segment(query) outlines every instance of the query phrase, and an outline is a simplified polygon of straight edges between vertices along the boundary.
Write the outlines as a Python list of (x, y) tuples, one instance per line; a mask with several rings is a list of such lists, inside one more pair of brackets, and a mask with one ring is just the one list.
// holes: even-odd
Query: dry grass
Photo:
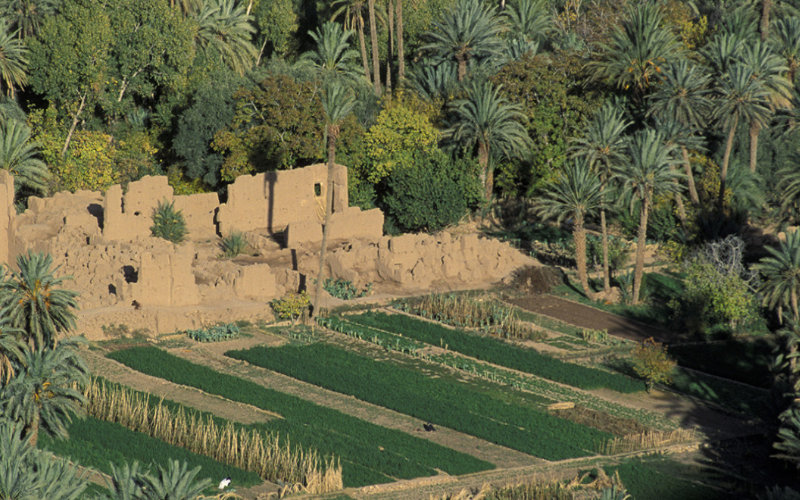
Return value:
[(626, 453), (669, 446), (693, 441), (697, 439), (697, 435), (696, 431), (689, 429), (677, 429), (670, 431), (663, 431), (649, 430), (644, 432), (632, 434), (612, 439), (606, 443), (603, 453), (607, 455), (612, 455), (622, 453)]
[(531, 328), (519, 319), (514, 309), (487, 296), (473, 297), (463, 295), (447, 294), (431, 294), (416, 301), (406, 303), (405, 308), (411, 312), (432, 319), (459, 327), (474, 328), (503, 337), (525, 339), (537, 335), (537, 331)]
[(146, 434), (166, 442), (258, 474), (264, 479), (302, 485), (303, 489), (311, 493), (323, 493), (342, 489), (342, 471), (339, 462), (332, 458), (326, 462), (318, 456), (317, 451), (305, 451), (299, 448), (280, 444), (277, 435), (236, 427), (230, 422), (223, 426), (217, 425), (212, 418), (179, 410), (175, 412), (163, 405), (163, 400), (153, 407), (147, 398), (127, 389), (108, 385), (94, 378), (84, 391), (87, 401), (87, 412), (95, 418), (117, 423), (132, 430)]

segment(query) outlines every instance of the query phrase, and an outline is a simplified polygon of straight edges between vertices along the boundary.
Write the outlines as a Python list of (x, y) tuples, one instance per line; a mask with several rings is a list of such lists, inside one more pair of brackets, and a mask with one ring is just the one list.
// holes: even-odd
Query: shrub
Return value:
[(206, 328), (194, 330), (187, 330), (186, 332), (189, 337), (196, 341), (203, 342), (216, 342), (233, 338), (238, 337), (240, 333), (239, 328), (236, 324), (228, 323), (229, 324), (216, 325)]
[(280, 319), (290, 319), (293, 325), (307, 310), (310, 303), (309, 296), (305, 290), (299, 293), (289, 293), (278, 299), (274, 299), (270, 304)]
[(664, 345), (656, 341), (651, 337), (642, 342), (632, 353), (633, 361), (633, 368), (637, 375), (644, 379), (647, 387), (648, 391), (657, 383), (667, 383), (671, 382), (673, 372), (676, 366), (676, 362), (670, 358)]
[(224, 256), (228, 258), (234, 258), (243, 252), (248, 244), (242, 232), (234, 231), (222, 239), (220, 245), (222, 249)]
[(349, 300), (365, 296), (371, 292), (372, 284), (368, 283), (364, 289), (359, 291), (358, 289), (351, 281), (339, 278), (338, 279), (328, 278), (323, 283), (323, 288), (332, 296), (344, 300)]
[(165, 200), (158, 204), (152, 216), (153, 224), (150, 229), (153, 236), (160, 237), (177, 244), (182, 242), (185, 237), (187, 232), (185, 220), (180, 210), (174, 209), (174, 202), (168, 202)]
[(418, 152), (407, 156), (407, 161), (395, 167), (387, 181), (387, 190), (383, 200), (387, 219), (391, 219), (396, 226), (405, 231), (437, 231), (449, 225), (457, 223), (470, 209), (476, 207), (480, 202), (480, 183), (476, 174), (475, 164), (463, 160), (453, 161), (443, 151), (435, 150), (431, 152)]

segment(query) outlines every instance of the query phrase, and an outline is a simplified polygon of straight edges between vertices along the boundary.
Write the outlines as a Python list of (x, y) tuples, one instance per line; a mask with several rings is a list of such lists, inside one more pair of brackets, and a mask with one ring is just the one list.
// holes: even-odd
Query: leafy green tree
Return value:
[(333, 211), (333, 195), (336, 188), (334, 180), (335, 170), (336, 143), (339, 136), (341, 124), (348, 115), (352, 112), (355, 105), (354, 95), (336, 80), (332, 80), (327, 82), (321, 97), (322, 106), (325, 119), (325, 131), (327, 138), (327, 179), (325, 213), (322, 242), (321, 243), (319, 269), (314, 299), (313, 316), (319, 315), (320, 299), (324, 278), (324, 264), (331, 216)]
[(197, 44), (209, 58), (218, 58), (233, 71), (241, 75), (253, 67), (257, 52), (251, 41), (255, 29), (252, 23), (252, 18), (244, 5), (237, 0), (203, 0), (203, 4), (198, 14), (197, 21), (199, 25), (196, 38)]
[(649, 392), (656, 383), (669, 383), (677, 363), (669, 357), (666, 346), (656, 341), (651, 337), (642, 342), (632, 353), (634, 371), (641, 377), (645, 379), (647, 389)]
[(298, 19), (291, 0), (256, 0), (253, 9), (253, 14), (258, 30), (257, 39), (261, 41), (260, 48), (255, 65), (258, 66), (263, 57), (272, 55), (285, 56), (290, 52), (293, 34), (298, 30)]
[[(622, 110), (607, 102), (595, 115), (588, 125), (583, 136), (575, 139), (571, 148), (573, 156), (577, 158), (584, 158), (592, 169), (598, 174), (602, 186), (601, 190), (604, 195), (609, 186), (614, 170), (624, 162), (625, 142), (624, 132), (630, 126), (630, 122), (626, 120)], [(607, 293), (610, 289), (610, 275), (608, 241), (608, 234), (605, 203), (600, 208), (603, 257), (604, 289)]]
[(722, 208), (725, 193), (727, 176), (731, 152), (735, 135), (739, 122), (765, 124), (770, 114), (769, 105), (769, 92), (760, 79), (756, 78), (752, 69), (742, 64), (734, 64), (718, 84), (715, 102), (716, 106), (713, 111), (712, 116), (722, 127), (728, 131), (720, 174), (720, 187), (718, 199), (718, 207)]
[(3, 414), (15, 421), (22, 422), (33, 446), (37, 443), (40, 430), (59, 437), (67, 437), (67, 423), (71, 421), (73, 415), (80, 416), (84, 414), (83, 406), (86, 401), (81, 389), (89, 382), (89, 370), (76, 350), (80, 339), (72, 338), (60, 342), (49, 348), (26, 349), (22, 368), (9, 384), (0, 389), (0, 405), (3, 410)]
[(765, 247), (770, 255), (761, 259), (758, 263), (754, 265), (753, 269), (761, 273), (764, 279), (759, 289), (763, 299), (763, 305), (777, 311), (778, 316), (782, 322), (784, 309), (788, 309), (791, 314), (791, 318), (796, 322), (800, 321), (800, 311), (798, 304), (800, 293), (800, 231), (793, 231), (786, 234), (786, 240), (780, 242), (778, 248)]
[(467, 70), (472, 63), (500, 57), (503, 51), (503, 42), (500, 36), (506, 28), (495, 7), (488, 6), (479, 0), (459, 0), (457, 4), (447, 11), (438, 21), (434, 22), (431, 30), (425, 34), (426, 44), (421, 48), (431, 53), (438, 62), (451, 61), (457, 63), (457, 77), (459, 82), (463, 82), (467, 76)]
[(453, 124), (444, 134), (454, 142), (472, 148), (477, 148), (478, 162), (482, 170), (481, 178), (485, 191), (485, 197), (487, 201), (491, 199), (494, 185), (493, 178), (493, 170), (490, 166), (490, 157), (499, 153), (511, 158), (524, 156), (529, 150), (531, 141), (522, 123), (524, 118), (519, 105), (510, 103), (501, 93), (501, 87), (496, 87), (489, 81), (477, 83), (473, 82), (467, 89), (466, 97), (452, 102), (450, 107)]
[(478, 206), (482, 198), (482, 188), (478, 176), (478, 166), (471, 160), (453, 160), (445, 153), (437, 148), (429, 151), (418, 150), (408, 155), (399, 162), (386, 180), (386, 192), (382, 199), (386, 216), (394, 226), (403, 231), (422, 231), (435, 232), (458, 222), (467, 214), (469, 210)]
[(631, 92), (635, 100), (641, 99), (657, 81), (659, 75), (670, 61), (676, 58), (680, 52), (680, 46), (673, 33), (663, 26), (663, 17), (659, 3), (649, 1), (642, 3), (632, 4), (628, 9), (622, 26), (615, 29), (609, 42), (600, 46), (600, 54), (598, 59), (589, 63), (589, 68), (594, 71), (594, 78), (607, 83), (621, 90)]
[(109, 4), (110, 27), (114, 35), (110, 52), (107, 95), (104, 100), (104, 105), (113, 116), (129, 112), (135, 106), (134, 101), (147, 101), (156, 91), (176, 86), (176, 81), (183, 78), (191, 65), (195, 54), (192, 24), (179, 13), (172, 9), (162, 0), (119, 0)]
[(364, 76), (357, 66), (358, 53), (350, 47), (350, 38), (353, 32), (343, 29), (338, 23), (326, 22), (321, 28), (310, 34), (315, 43), (315, 48), (302, 56), (299, 62), (302, 66), (310, 67), (317, 71), (323, 82), (331, 78), (340, 79), (347, 81), (355, 81)]
[(644, 265), (644, 257), (649, 211), (656, 196), (679, 191), (680, 187), (675, 181), (680, 178), (680, 174), (674, 169), (674, 165), (679, 161), (675, 159), (676, 146), (666, 144), (664, 136), (658, 131), (651, 129), (643, 129), (631, 136), (627, 143), (627, 163), (618, 169), (616, 176), (625, 189), (633, 195), (631, 199), (640, 201), (640, 218), (638, 231), (632, 300), (633, 305), (638, 304)]
[(77, 500), (83, 498), (87, 483), (85, 474), (79, 473), (78, 468), (65, 460), (35, 449), (23, 435), (23, 425), (0, 418), (0, 499), (35, 499), (62, 500)]
[(0, 124), (0, 169), (9, 170), (15, 177), (15, 181), (22, 187), (32, 190), (43, 192), (46, 188), (46, 182), (50, 175), (46, 165), (39, 158), (38, 143), (31, 141), (31, 130), (23, 123), (15, 120), (6, 120)]
[(24, 86), (28, 80), (27, 70), (28, 62), (28, 51), (24, 42), (17, 38), (18, 30), (12, 31), (6, 20), (0, 17), (0, 54), (3, 54), (0, 58), (0, 91), (12, 97), (16, 94), (16, 90)]
[(595, 294), (589, 286), (586, 259), (586, 235), (584, 223), (585, 217), (592, 215), (600, 209), (603, 204), (602, 184), (589, 165), (583, 161), (578, 161), (564, 169), (563, 176), (546, 189), (542, 197), (537, 200), (537, 212), (546, 219), (553, 219), (560, 223), (568, 217), (573, 219), (573, 236), (575, 247), (575, 258), (580, 282), (587, 297), (593, 298)]
[(45, 18), (38, 37), (29, 41), (31, 83), (34, 90), (43, 96), (62, 113), (68, 115), (72, 120), (61, 151), (62, 156), (68, 150), (72, 137), (84, 111), (92, 108), (102, 94), (106, 84), (109, 68), (109, 57), (113, 36), (109, 17), (101, 3), (84, 0), (64, 3), (58, 15)]
[(75, 326), (76, 292), (60, 288), (64, 280), (70, 277), (55, 277), (58, 267), (51, 269), (52, 257), (48, 254), (30, 252), (18, 256), (16, 261), (19, 271), (12, 271), (0, 284), (0, 317), (6, 317), (11, 326), (25, 331), (26, 339), (35, 349), (39, 350), (55, 346), (57, 335), (65, 333)]
[(724, 272), (703, 257), (697, 257), (690, 262), (686, 269), (685, 290), (682, 295), (682, 299), (688, 308), (687, 313), (708, 324), (721, 323), (726, 323), (734, 330), (743, 322), (755, 317), (757, 313), (753, 294), (747, 282), (738, 274)]
[[(694, 131), (700, 130), (706, 125), (711, 108), (710, 91), (710, 77), (699, 67), (691, 64), (686, 60), (681, 60), (667, 66), (661, 75), (661, 81), (659, 85), (650, 97), (648, 115), (671, 120), (683, 126), (692, 136)], [(689, 196), (693, 204), (698, 204), (699, 200), (688, 152), (688, 144), (684, 141), (680, 145), (686, 176)]]

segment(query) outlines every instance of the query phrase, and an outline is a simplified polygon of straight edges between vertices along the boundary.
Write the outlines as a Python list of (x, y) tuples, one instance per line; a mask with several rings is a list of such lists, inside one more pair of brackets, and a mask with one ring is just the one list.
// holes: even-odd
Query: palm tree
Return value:
[[(791, 107), (791, 84), (784, 74), (789, 70), (783, 63), (783, 59), (772, 51), (771, 47), (765, 43), (758, 41), (753, 44), (745, 46), (740, 56), (742, 63), (752, 70), (754, 78), (760, 81), (767, 92), (770, 115), (777, 109), (787, 109)], [(751, 172), (755, 172), (757, 163), (758, 137), (763, 124), (769, 119), (768, 115), (763, 120), (755, 119), (751, 120), (749, 133), (750, 137), (750, 159), (749, 164)]]
[[(599, 179), (601, 183), (601, 191), (605, 191), (615, 168), (624, 161), (625, 140), (623, 135), (625, 130), (631, 123), (624, 118), (622, 110), (610, 103), (606, 103), (595, 115), (587, 127), (584, 136), (574, 140), (570, 148), (572, 156), (576, 158), (584, 158), (592, 169), (599, 174)], [(610, 270), (608, 252), (608, 232), (606, 220), (606, 208), (604, 204), (600, 209), (603, 257), (604, 291), (608, 292), (610, 288)]]
[(327, 84), (321, 97), (326, 122), (325, 127), (327, 138), (327, 144), (328, 160), (326, 198), (325, 215), (320, 253), (320, 261), (315, 292), (313, 315), (318, 315), (320, 307), (320, 300), (324, 277), (324, 265), (331, 215), (333, 211), (334, 189), (336, 189), (334, 181), (336, 144), (340, 131), (340, 126), (342, 122), (352, 111), (356, 101), (349, 90), (335, 80), (331, 80)]
[(326, 81), (339, 78), (352, 81), (362, 77), (359, 73), (357, 62), (358, 56), (357, 52), (351, 48), (349, 41), (353, 31), (343, 30), (339, 24), (327, 21), (322, 27), (310, 34), (315, 43), (315, 49), (304, 54), (298, 63), (312, 67), (319, 73), (322, 80)]
[(612, 33), (610, 42), (601, 46), (599, 59), (589, 63), (588, 67), (594, 71), (594, 78), (614, 86), (622, 90), (632, 92), (635, 100), (639, 100), (657, 80), (658, 75), (669, 62), (680, 55), (680, 45), (670, 30), (663, 27), (663, 18), (659, 5), (653, 2), (632, 5), (627, 12), (627, 19)]
[(484, 185), (486, 201), (490, 200), (493, 192), (493, 173), (489, 163), (490, 156), (497, 151), (508, 157), (520, 157), (529, 149), (531, 141), (522, 123), (525, 117), (518, 105), (509, 103), (500, 93), (502, 86), (494, 87), (489, 80), (472, 84), (468, 87), (466, 97), (450, 103), (454, 125), (444, 133), (454, 142), (464, 144), (470, 147), (477, 147), (478, 161), (481, 168), (481, 179)]
[(719, 33), (701, 51), (705, 61), (711, 71), (714, 80), (719, 80), (724, 78), (738, 61), (738, 56), (746, 43), (746, 39), (738, 35), (729, 33)]
[(528, 40), (540, 43), (544, 41), (547, 35), (553, 28), (553, 20), (549, 10), (546, 0), (519, 0), (516, 2), (510, 3), (504, 12), (510, 33)]
[(255, 30), (251, 22), (252, 18), (247, 12), (244, 6), (236, 0), (203, 0), (203, 5), (198, 15), (198, 27), (197, 38), (199, 46), (207, 53), (216, 53), (230, 69), (242, 75), (253, 66), (257, 53), (256, 49), (251, 40)]
[(18, 38), (18, 30), (12, 31), (6, 20), (0, 16), (0, 90), (12, 97), (16, 94), (16, 90), (27, 83), (27, 67), (28, 63), (27, 56), (28, 50), (24, 42)]
[(375, 0), (367, 0), (369, 21), (370, 37), (372, 48), (373, 77), (374, 92), (377, 97), (381, 95), (380, 70), (378, 48), (377, 27), (375, 13)]
[(185, 15), (193, 14), (199, 11), (203, 8), (203, 0), (170, 0), (170, 7), (173, 8), (178, 7), (181, 12)]
[[(691, 175), (691, 165), (689, 161), (687, 149), (699, 151), (704, 149), (704, 142), (702, 137), (694, 133), (694, 131), (671, 117), (663, 117), (656, 115), (654, 122), (654, 128), (661, 132), (664, 138), (666, 144), (675, 146), (681, 149), (683, 162), (686, 171), (688, 171), (687, 176)], [(687, 218), (682, 196), (676, 192), (675, 200), (680, 220), (685, 225)], [(694, 187), (693, 182), (686, 182), (690, 189)]]
[(344, 18), (344, 24), (345, 30), (355, 30), (358, 35), (359, 44), (361, 55), (363, 69), (368, 81), (371, 81), (371, 76), (365, 40), (364, 21), (363, 11), (365, 6), (364, 0), (335, 0), (331, 5), (334, 10), (330, 20), (333, 21), (342, 15)]
[(794, 165), (790, 165), (780, 169), (777, 173), (778, 182), (775, 190), (781, 195), (781, 208), (785, 211), (794, 206), (800, 201), (800, 170)]
[(148, 473), (141, 478), (148, 498), (157, 499), (192, 499), (200, 497), (203, 491), (211, 485), (210, 479), (196, 479), (201, 469), (200, 465), (190, 470), (187, 463), (176, 460), (170, 460), (167, 467), (158, 466), (155, 474)]
[(787, 78), (793, 87), (798, 68), (800, 68), (800, 18), (796, 17), (786, 18), (775, 23), (775, 29), (772, 33), (771, 42), (775, 52), (784, 58), (785, 64), (788, 69)]
[(800, 321), (800, 310), (798, 306), (800, 291), (800, 230), (787, 233), (785, 241), (781, 241), (778, 248), (765, 247), (770, 255), (761, 259), (758, 263), (754, 265), (753, 269), (761, 273), (764, 279), (759, 289), (763, 299), (763, 305), (777, 311), (779, 319), (783, 321), (783, 312), (786, 307), (790, 310), (794, 322)]
[(89, 380), (89, 371), (76, 349), (80, 342), (76, 337), (57, 343), (53, 348), (43, 349), (26, 349), (22, 368), (14, 379), (0, 391), (0, 404), (3, 410), (3, 414), (15, 421), (23, 422), (30, 437), (31, 445), (36, 446), (40, 429), (57, 436), (68, 437), (66, 423), (71, 421), (73, 415), (82, 415), (85, 398), (81, 390)]
[(39, 349), (52, 347), (56, 342), (56, 337), (74, 327), (77, 292), (58, 288), (67, 277), (56, 278), (54, 274), (58, 271), (59, 267), (52, 269), (52, 257), (48, 254), (30, 252), (17, 257), (17, 266), (19, 271), (12, 271), (10, 277), (0, 283), (0, 317), (6, 317), (11, 326), (24, 330), (34, 348)]
[(405, 78), (405, 67), (404, 36), (403, 13), (403, 0), (396, 0), (396, 19), (397, 41), (398, 76), (398, 81), (401, 85)]
[(31, 136), (30, 130), (25, 123), (15, 120), (5, 120), (0, 125), (0, 169), (5, 169), (13, 174), (17, 183), (22, 187), (41, 192), (46, 191), (46, 182), (50, 175), (49, 171), (44, 162), (37, 158), (39, 155), (38, 144), (30, 140)]
[(585, 217), (594, 213), (603, 206), (603, 198), (602, 185), (590, 166), (587, 162), (579, 160), (568, 166), (560, 177), (550, 186), (545, 191), (543, 197), (537, 201), (536, 210), (545, 219), (555, 219), (559, 224), (567, 217), (573, 218), (573, 235), (575, 246), (575, 258), (580, 282), (587, 297), (594, 298), (594, 293), (589, 286), (586, 261), (586, 234), (584, 224)]
[(666, 145), (664, 136), (658, 131), (651, 129), (644, 129), (635, 133), (627, 142), (628, 163), (617, 171), (617, 177), (626, 190), (632, 194), (632, 200), (640, 201), (640, 220), (637, 237), (637, 243), (632, 300), (633, 305), (638, 304), (643, 275), (644, 257), (649, 210), (655, 197), (662, 194), (679, 191), (680, 185), (675, 181), (681, 176), (673, 167), (679, 162), (675, 158), (676, 149), (674, 145)]
[(768, 106), (769, 92), (760, 79), (756, 78), (752, 69), (742, 64), (736, 64), (731, 67), (726, 75), (722, 79), (717, 89), (718, 96), (712, 116), (722, 127), (728, 131), (722, 165), (720, 171), (720, 184), (718, 200), (718, 206), (721, 211), (723, 203), (730, 157), (736, 130), (740, 121), (751, 123), (756, 122), (763, 126), (771, 113)]
[[(690, 132), (702, 129), (705, 125), (711, 108), (710, 91), (709, 87), (710, 77), (698, 67), (690, 64), (687, 60), (681, 60), (676, 63), (668, 65), (661, 75), (661, 83), (649, 99), (650, 106), (648, 112), (648, 116), (654, 115), (677, 122)], [(699, 197), (696, 188), (688, 152), (688, 143), (680, 143), (690, 199), (694, 205), (699, 204)]]
[(424, 59), (412, 67), (409, 78), (409, 83), (416, 93), (429, 101), (434, 101), (439, 100), (446, 101), (455, 91), (458, 86), (457, 75), (457, 66), (455, 63), (445, 62), (438, 64), (432, 64), (428, 59)]
[(446, 12), (439, 21), (433, 23), (432, 29), (423, 36), (429, 42), (421, 48), (431, 52), (438, 61), (456, 61), (458, 70), (457, 74), (459, 83), (466, 79), (468, 66), (474, 61), (501, 57), (504, 47), (500, 35), (506, 28), (494, 7), (487, 6), (479, 0), (459, 0), (459, 2)]
[(0, 16), (4, 17), (11, 22), (14, 27), (18, 32), (18, 37), (25, 38), (31, 37), (37, 34), (39, 27), (44, 18), (55, 14), (57, 9), (57, 0), (6, 0), (4, 10), (0, 6)]
[(25, 344), (19, 339), (23, 336), (23, 331), (9, 326), (5, 318), (0, 319), (0, 387), (8, 383), (15, 374), (15, 367), (21, 366), (24, 358), (24, 354)]

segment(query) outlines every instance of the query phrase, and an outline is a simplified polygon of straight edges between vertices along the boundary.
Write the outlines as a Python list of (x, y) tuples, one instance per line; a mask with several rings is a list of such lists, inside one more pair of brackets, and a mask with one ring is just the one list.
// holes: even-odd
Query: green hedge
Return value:
[(249, 486), (260, 484), (262, 480), (258, 475), (166, 443), (141, 433), (132, 431), (118, 424), (87, 417), (83, 419), (74, 419), (68, 427), (69, 439), (56, 439), (40, 433), (38, 446), (61, 456), (67, 457), (80, 464), (110, 474), (112, 463), (118, 465), (136, 460), (147, 466), (167, 466), (169, 460), (177, 460), (186, 461), (191, 469), (199, 465), (201, 469), (198, 478), (210, 478), (215, 484), (222, 478), (230, 476), (235, 486)]
[(531, 408), (510, 404), (478, 391), (467, 383), (430, 377), (416, 370), (368, 358), (328, 344), (319, 343), (302, 346), (285, 346), (274, 348), (260, 346), (244, 351), (231, 351), (225, 354), (302, 380), (441, 425), (548, 460), (557, 460), (590, 455), (611, 435)]
[(399, 431), (388, 429), (290, 395), (266, 388), (253, 382), (218, 372), (207, 367), (192, 363), (153, 347), (135, 347), (111, 353), (107, 356), (136, 370), (181, 384), (198, 388), (206, 392), (219, 395), (231, 400), (247, 403), (279, 414), (283, 417), (255, 427), (278, 432), (282, 439), (287, 439), (294, 445), (318, 450), (322, 456), (335, 456), (340, 458), (343, 466), (343, 480), (346, 487), (357, 486), (435, 475), (437, 468), (455, 476), (494, 468), (489, 463)]
[(619, 392), (630, 393), (644, 390), (644, 383), (624, 375), (562, 361), (542, 354), (532, 349), (519, 347), (492, 337), (476, 335), (460, 330), (452, 329), (430, 322), (403, 315), (389, 315), (382, 313), (368, 312), (357, 316), (347, 316), (347, 320), (363, 325), (401, 333), (405, 336), (436, 346), (445, 346), (449, 349), (478, 359), (539, 376), (551, 380), (584, 389), (608, 388)]

